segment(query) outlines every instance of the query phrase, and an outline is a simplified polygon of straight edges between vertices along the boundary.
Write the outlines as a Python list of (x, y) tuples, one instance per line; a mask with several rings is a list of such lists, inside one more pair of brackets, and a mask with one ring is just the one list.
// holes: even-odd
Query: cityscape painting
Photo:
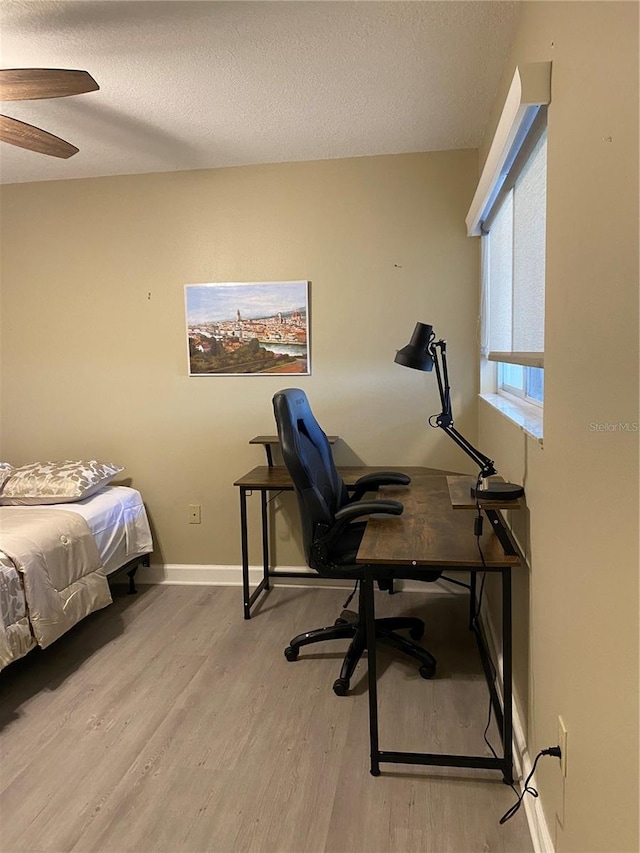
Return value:
[(308, 311), (309, 281), (287, 281), (282, 282), (228, 283), (194, 284), (185, 286), (185, 302), (190, 376), (229, 375), (310, 374)]

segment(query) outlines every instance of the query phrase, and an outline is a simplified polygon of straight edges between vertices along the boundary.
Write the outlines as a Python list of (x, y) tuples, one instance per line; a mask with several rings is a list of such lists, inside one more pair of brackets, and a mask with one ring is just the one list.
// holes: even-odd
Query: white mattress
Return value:
[(134, 558), (152, 552), (153, 544), (149, 524), (141, 494), (133, 488), (122, 486), (106, 486), (94, 495), (84, 500), (66, 504), (56, 504), (55, 509), (78, 513), (84, 518), (93, 536), (107, 576)]

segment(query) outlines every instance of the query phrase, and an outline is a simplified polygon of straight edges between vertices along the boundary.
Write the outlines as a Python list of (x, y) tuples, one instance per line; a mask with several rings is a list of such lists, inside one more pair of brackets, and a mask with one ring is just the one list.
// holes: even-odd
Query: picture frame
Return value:
[(189, 376), (254, 375), (310, 375), (309, 318), (309, 281), (231, 282), (192, 284), (185, 285), (185, 309)]

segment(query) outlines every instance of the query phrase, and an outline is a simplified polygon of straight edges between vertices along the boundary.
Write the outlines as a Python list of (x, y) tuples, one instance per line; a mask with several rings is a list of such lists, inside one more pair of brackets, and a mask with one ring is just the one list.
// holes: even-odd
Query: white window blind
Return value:
[(507, 185), (487, 218), (488, 232), (483, 238), (488, 247), (487, 280), (488, 293), (486, 299), (488, 339), (488, 358), (493, 361), (508, 362), (538, 367), (543, 367), (544, 339), (545, 235), (546, 215), (546, 133), (544, 131), (511, 183)]
[(488, 274), (489, 296), (487, 308), (489, 323), (489, 352), (510, 351), (512, 342), (513, 308), (512, 290), (513, 276), (513, 190), (505, 198), (488, 235), (482, 239), (488, 244)]

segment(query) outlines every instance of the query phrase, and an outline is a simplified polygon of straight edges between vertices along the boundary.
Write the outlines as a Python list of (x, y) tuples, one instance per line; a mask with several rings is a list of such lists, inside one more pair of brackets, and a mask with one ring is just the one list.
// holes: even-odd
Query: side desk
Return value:
[[(505, 782), (512, 783), (512, 638), (511, 573), (521, 562), (517, 547), (500, 513), (499, 508), (518, 508), (519, 502), (500, 503), (491, 500), (481, 509), (491, 523), (485, 524), (481, 540), (482, 558), (474, 532), (475, 500), (471, 498), (469, 489), (475, 478), (441, 476), (415, 476), (402, 495), (404, 514), (394, 518), (380, 516), (369, 519), (357, 556), (358, 563), (374, 566), (378, 564), (397, 566), (396, 577), (401, 578), (403, 565), (411, 569), (413, 578), (417, 567), (440, 568), (447, 572), (466, 572), (470, 573), (471, 625), (477, 641), (494, 712), (501, 735), (503, 755), (494, 757), (392, 751), (379, 749), (374, 597), (374, 581), (370, 575), (362, 582), (367, 630), (368, 683), (371, 773), (379, 776), (381, 763), (447, 766), (501, 770)], [(484, 572), (498, 573), (501, 577), (502, 599), (502, 639), (503, 651), (502, 684), (503, 702), (501, 708), (485, 640), (475, 617), (477, 575)], [(378, 497), (398, 498), (397, 491), (381, 489)]]
[[(251, 609), (261, 594), (270, 589), (270, 578), (300, 578), (315, 579), (316, 575), (301, 571), (273, 569), (270, 564), (269, 525), (268, 503), (277, 493), (294, 490), (289, 474), (284, 466), (269, 464), (256, 467), (234, 482), (240, 493), (240, 514), (244, 619), (251, 619)], [(255, 590), (251, 591), (249, 581), (249, 555), (247, 509), (247, 498), (254, 492), (260, 494), (262, 546), (262, 558), (263, 576)], [(368, 473), (393, 469), (393, 466), (346, 466), (337, 468), (348, 488), (352, 487), (359, 478)], [(412, 477), (443, 473), (431, 468), (401, 466), (400, 470)], [(263, 444), (267, 447), (272, 443), (276, 443), (278, 439), (268, 436), (258, 436), (250, 443)]]

